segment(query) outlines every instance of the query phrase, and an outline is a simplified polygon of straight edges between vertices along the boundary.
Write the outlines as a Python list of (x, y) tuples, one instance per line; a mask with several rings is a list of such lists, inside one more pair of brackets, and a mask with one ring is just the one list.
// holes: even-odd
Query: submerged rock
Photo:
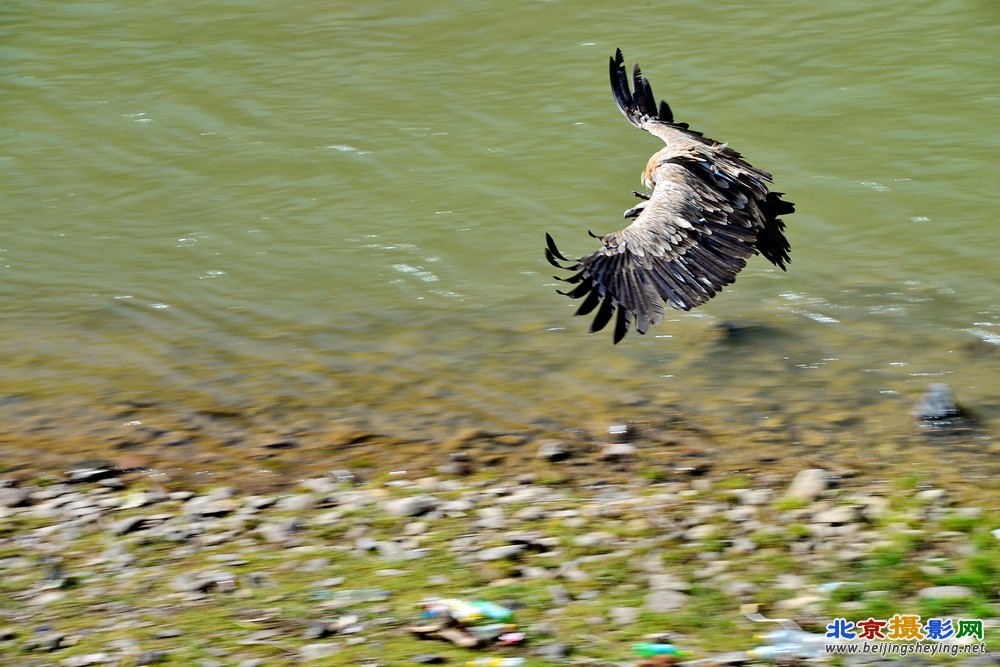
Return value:
[(931, 383), (927, 388), (912, 410), (912, 414), (914, 418), (925, 421), (933, 421), (944, 420), (956, 417), (961, 414), (961, 410), (954, 400), (953, 392), (950, 386), (944, 383)]

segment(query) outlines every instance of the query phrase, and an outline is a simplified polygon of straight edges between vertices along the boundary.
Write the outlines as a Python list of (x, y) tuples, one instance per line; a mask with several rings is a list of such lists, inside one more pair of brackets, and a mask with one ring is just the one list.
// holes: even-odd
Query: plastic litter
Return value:
[(468, 661), (464, 664), (468, 667), (518, 667), (525, 664), (525, 659), (520, 657), (510, 658), (504, 658), (484, 657)]
[(823, 634), (807, 632), (790, 619), (769, 619), (759, 614), (748, 614), (747, 619), (758, 622), (771, 622), (780, 624), (781, 628), (759, 635), (755, 635), (756, 638), (769, 643), (750, 650), (747, 654), (753, 659), (769, 661), (776, 661), (787, 658), (810, 658), (827, 656), (826, 645), (840, 642), (835, 639), (828, 638)]
[(526, 635), (524, 632), (508, 632), (501, 635), (497, 638), (500, 643), (506, 645), (519, 645), (524, 642)]
[(513, 611), (501, 605), (491, 602), (483, 600), (473, 600), (470, 604), (475, 608), (484, 616), (493, 620), (502, 621), (506, 621), (511, 619), (513, 615)]
[(675, 646), (671, 644), (657, 643), (636, 643), (631, 646), (637, 654), (643, 657), (650, 657), (660, 655), (667, 655), (680, 656), (687, 652), (679, 649)]

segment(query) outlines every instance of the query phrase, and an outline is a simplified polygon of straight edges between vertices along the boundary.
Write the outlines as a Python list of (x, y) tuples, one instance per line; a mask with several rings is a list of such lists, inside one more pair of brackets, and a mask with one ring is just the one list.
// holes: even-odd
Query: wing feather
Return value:
[(610, 61), (610, 85), (619, 110), (632, 124), (660, 138), (667, 146), (652, 158), (646, 172), (655, 186), (651, 194), (633, 193), (646, 203), (629, 211), (630, 218), (638, 208), (632, 223), (619, 231), (597, 237), (603, 246), (575, 261), (561, 254), (550, 234), (546, 234), (545, 260), (557, 268), (577, 272), (564, 280), (576, 286), (569, 292), (559, 292), (574, 299), (585, 298), (575, 314), (586, 315), (596, 310), (589, 332), (601, 331), (615, 317), (613, 340), (618, 344), (632, 325), (640, 335), (664, 320), (664, 304), (684, 311), (705, 303), (733, 281), (750, 256), (758, 252), (783, 270), (788, 261), (789, 244), (783, 233), (785, 225), (779, 216), (794, 212), (794, 205), (767, 189), (772, 175), (749, 165), (738, 152), (674, 121), (672, 110), (665, 101), (657, 103), (649, 83), (638, 66), (634, 66), (630, 83), (620, 49)]

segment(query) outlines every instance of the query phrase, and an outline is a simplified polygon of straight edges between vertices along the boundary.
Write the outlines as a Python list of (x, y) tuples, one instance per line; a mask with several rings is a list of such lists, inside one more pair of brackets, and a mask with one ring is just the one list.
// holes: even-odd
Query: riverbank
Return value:
[[(589, 486), (567, 483), (556, 475), (463, 469), (461, 457), (440, 462), (455, 467), (420, 476), (398, 470), (359, 479), (346, 470), (312, 478), (277, 493), (252, 493), (229, 486), (185, 487), (140, 474), (93, 470), (77, 483), (6, 480), (0, 492), (0, 579), (4, 601), (0, 648), (5, 664), (71, 667), (75, 665), (403, 665), (432, 660), (458, 665), (483, 656), (526, 657), (526, 665), (637, 665), (631, 644), (645, 640), (666, 641), (690, 652), (681, 659), (706, 664), (751, 662), (744, 651), (761, 643), (752, 636), (770, 629), (745, 618), (752, 607), (769, 617), (791, 617), (808, 630), (821, 631), (834, 619), (887, 619), (896, 614), (983, 620), (985, 645), (995, 652), (1000, 638), (1000, 519), (995, 487), (982, 488), (979, 503), (959, 502), (969, 491), (933, 483), (918, 473), (878, 481), (814, 468), (742, 477), (706, 471), (665, 480), (654, 474)], [(407, 629), (420, 621), (421, 603), (431, 597), (493, 600), (515, 611), (512, 622), (527, 635), (522, 645), (463, 648), (441, 639), (420, 639)], [(608, 470), (624, 469), (639, 450), (625, 440), (605, 446), (602, 456)], [(532, 454), (549, 467), (564, 464), (569, 453), (552, 442)], [(996, 664), (995, 654), (921, 663), (977, 665)], [(861, 656), (840, 659), (846, 664), (873, 664)]]

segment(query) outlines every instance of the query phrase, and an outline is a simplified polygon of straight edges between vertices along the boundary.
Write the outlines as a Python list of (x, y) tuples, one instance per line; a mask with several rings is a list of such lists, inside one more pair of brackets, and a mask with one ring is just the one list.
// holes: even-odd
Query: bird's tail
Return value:
[(779, 216), (791, 214), (795, 209), (794, 203), (780, 199), (784, 193), (776, 192), (768, 192), (762, 210), (765, 219), (764, 226), (758, 234), (757, 238), (753, 245), (755, 249), (769, 261), (783, 270), (790, 261), (789, 253), (790, 245), (783, 233), (785, 223)]

